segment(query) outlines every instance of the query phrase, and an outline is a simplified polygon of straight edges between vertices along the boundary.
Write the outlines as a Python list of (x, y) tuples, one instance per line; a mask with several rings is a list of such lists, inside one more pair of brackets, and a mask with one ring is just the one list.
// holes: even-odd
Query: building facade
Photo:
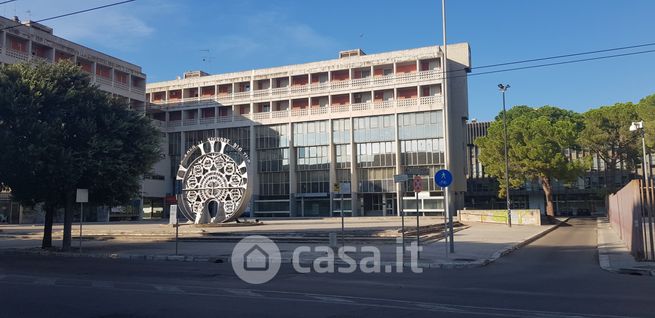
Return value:
[[(443, 83), (443, 52), (441, 47), (428, 47), (368, 55), (359, 50), (341, 52), (338, 59), (302, 64), (215, 75), (190, 71), (178, 80), (147, 84), (147, 113), (168, 136), (167, 159), (161, 162), (158, 171), (166, 177), (143, 191), (166, 192), (169, 196), (181, 192), (181, 186), (173, 178), (181, 158), (188, 148), (211, 136), (228, 138), (248, 151), (251, 161), (250, 171), (256, 171), (251, 206), (252, 216), (286, 216), (303, 217), (336, 215), (343, 209), (346, 215), (396, 215), (401, 205), (414, 212), (417, 204), (421, 212), (427, 214), (441, 213), (444, 208), (442, 189), (435, 186), (431, 176), (448, 161), (457, 181), (450, 188), (453, 206), (462, 205), (465, 188), (464, 137), (468, 110), (466, 74), (470, 67), (469, 44), (457, 44), (448, 46), (448, 110), (448, 118), (444, 118)], [(430, 173), (423, 176), (423, 189), (417, 202), (408, 183), (394, 184), (394, 175), (403, 174), (407, 167), (426, 167)], [(351, 191), (343, 196), (334, 193), (336, 184)], [(445, 137), (449, 140), (450, 150), (445, 149)], [(444, 131), (444, 120), (448, 121), (448, 131)]]
[[(565, 154), (571, 159), (580, 159), (586, 156), (591, 156), (591, 165), (589, 170), (575, 182), (567, 184), (555, 181), (553, 183), (553, 197), (556, 215), (577, 215), (606, 214), (605, 199), (605, 192), (606, 180), (611, 177), (607, 170), (603, 161), (583, 150), (567, 150)], [(468, 122), (467, 127), (466, 145), (467, 189), (465, 201), (466, 208), (475, 209), (507, 209), (505, 198), (498, 198), (499, 183), (497, 179), (488, 175), (479, 159), (479, 149), (475, 144), (475, 140), (486, 135), (491, 122)], [(510, 191), (511, 204), (513, 209), (541, 209), (545, 213), (545, 199), (543, 190), (538, 182), (526, 181), (521, 187)], [(638, 178), (641, 172), (641, 167), (635, 171), (626, 170), (625, 166), (619, 166), (614, 177), (614, 186), (619, 189), (633, 178)], [(649, 155), (651, 174), (655, 169), (655, 156)]]
[[(53, 34), (53, 29), (38, 23), (30, 21), (19, 22), (18, 18), (9, 19), (0, 16), (0, 64), (26, 63), (38, 61), (44, 61), (48, 63), (55, 63), (65, 60), (73, 62), (89, 75), (93, 83), (102, 90), (122, 100), (133, 109), (143, 111), (145, 106), (146, 75), (142, 73), (141, 67), (64, 39)], [(0, 222), (5, 221), (17, 223), (41, 222), (38, 212), (28, 211), (15, 202), (11, 201), (10, 191), (6, 189), (0, 189)], [(118, 215), (128, 213), (125, 208), (115, 208), (114, 213)], [(135, 210), (138, 217), (138, 210), (132, 209), (131, 215)]]

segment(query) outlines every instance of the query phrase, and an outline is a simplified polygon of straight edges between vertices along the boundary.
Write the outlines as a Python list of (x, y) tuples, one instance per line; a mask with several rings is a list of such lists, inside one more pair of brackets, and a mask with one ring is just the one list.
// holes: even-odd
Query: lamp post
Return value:
[(512, 224), (511, 219), (511, 203), (509, 191), (510, 191), (509, 176), (509, 168), (508, 145), (508, 132), (507, 128), (506, 107), (506, 100), (505, 95), (506, 91), (510, 88), (510, 84), (498, 84), (499, 89), (502, 93), (503, 107), (503, 116), (504, 138), (504, 148), (505, 170), (506, 199), (507, 209), (508, 225), (510, 228)]
[[(647, 214), (648, 220), (648, 233), (650, 244), (650, 254), (651, 260), (655, 259), (654, 237), (652, 224), (653, 220), (652, 209), (652, 200), (650, 188), (650, 175), (649, 177), (650, 164), (647, 159), (646, 147), (645, 142), (645, 131), (643, 121), (637, 122), (632, 122), (629, 128), (631, 132), (639, 131), (641, 133), (642, 145), (643, 156), (642, 167), (642, 174), (644, 181), (645, 197), (645, 201), (650, 203), (650, 208), (647, 207), (649, 203), (646, 203)], [(643, 229), (643, 222), (641, 222), (641, 225)]]
[(651, 170), (646, 167), (647, 165), (647, 155), (645, 141), (645, 130), (643, 125), (643, 121), (638, 121), (640, 122), (632, 122), (630, 127), (629, 129), (631, 132), (640, 131), (641, 135), (642, 142), (643, 162), (642, 166), (643, 172), (643, 176), (646, 182), (649, 180), (649, 170)]

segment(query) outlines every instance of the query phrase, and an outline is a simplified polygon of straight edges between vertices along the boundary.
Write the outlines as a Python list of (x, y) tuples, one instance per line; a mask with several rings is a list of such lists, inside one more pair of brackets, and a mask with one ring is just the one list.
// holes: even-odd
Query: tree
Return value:
[(643, 120), (646, 133), (646, 140), (647, 146), (651, 149), (655, 148), (655, 94), (647, 96), (641, 99), (637, 106), (637, 110), (640, 120)]
[[(584, 172), (584, 162), (569, 159), (565, 152), (576, 147), (576, 140), (583, 126), (580, 116), (576, 113), (549, 106), (544, 106), (536, 109), (526, 106), (517, 106), (507, 111), (508, 141), (508, 155), (510, 162), (510, 187), (517, 187), (528, 181), (539, 181), (545, 194), (546, 202), (546, 212), (548, 216), (554, 216), (554, 209), (552, 191), (552, 181), (557, 180), (564, 182), (573, 181)], [(504, 142), (504, 135), (502, 117), (502, 112), (489, 127), (487, 136), (476, 139), (476, 143), (480, 149), (480, 160), (489, 174), (501, 180), (505, 179)], [(507, 191), (504, 182), (500, 182), (500, 190), (499, 195), (504, 195)]]
[(591, 109), (583, 114), (584, 122), (584, 128), (580, 134), (579, 142), (582, 147), (595, 155), (604, 162), (606, 175), (605, 182), (605, 187), (608, 192), (614, 192), (619, 189), (616, 184), (616, 175), (617, 169), (630, 171), (633, 166), (633, 159), (638, 158), (641, 152), (638, 140), (639, 136), (633, 132), (629, 131), (630, 123), (638, 119), (636, 106), (631, 103), (618, 103), (611, 106), (605, 106), (595, 109)]
[(12, 196), (21, 203), (27, 205), (43, 202), (45, 213), (43, 248), (51, 247), (52, 224), (55, 211), (60, 208), (65, 208), (63, 250), (70, 249), (72, 219), (76, 188), (88, 188), (92, 202), (99, 205), (117, 205), (137, 196), (141, 178), (159, 158), (159, 135), (157, 130), (143, 114), (129, 110), (125, 103), (113, 98), (90, 83), (90, 78), (77, 67), (69, 63), (47, 64), (42, 63), (7, 65), (0, 67), (0, 143), (4, 146), (0, 156), (0, 180), (12, 189)]

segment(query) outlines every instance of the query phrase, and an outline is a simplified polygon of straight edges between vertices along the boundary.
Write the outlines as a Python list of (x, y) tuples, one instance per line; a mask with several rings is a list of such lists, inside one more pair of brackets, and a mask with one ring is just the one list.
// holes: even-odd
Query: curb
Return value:
[(608, 253), (604, 247), (601, 247), (601, 237), (598, 233), (601, 229), (602, 224), (607, 224), (608, 228), (610, 226), (609, 221), (605, 218), (597, 218), (597, 240), (598, 259), (600, 267), (604, 270), (608, 272), (619, 274), (635, 275), (650, 276), (655, 276), (655, 270), (644, 269), (634, 268), (620, 268), (612, 267), (611, 262), (610, 253)]
[[(72, 252), (66, 252), (52, 251), (30, 248), (31, 249), (12, 248), (0, 250), (0, 255), (29, 255), (52, 256), (81, 258), (115, 259), (145, 261), (163, 261), (194, 262), (231, 263), (231, 257), (225, 256), (215, 257), (217, 256), (201, 255), (196, 256), (186, 255), (160, 255), (138, 254), (100, 253), (92, 254), (83, 254)], [(508, 254), (529, 244), (553, 231), (561, 225), (569, 220), (569, 217), (550, 228), (542, 232), (535, 234), (524, 241), (508, 247), (494, 253), (490, 258), (466, 262), (448, 262), (432, 263), (419, 261), (417, 268), (434, 269), (466, 269), (482, 267), (492, 263), (499, 258)], [(387, 266), (396, 266), (396, 261), (383, 261), (378, 265), (383, 268)], [(314, 259), (300, 260), (299, 265), (313, 265)], [(288, 264), (292, 263), (292, 258), (284, 258), (279, 261), (284, 264)], [(335, 265), (349, 265), (339, 260), (335, 260)], [(403, 262), (403, 267), (410, 268), (412, 264)]]

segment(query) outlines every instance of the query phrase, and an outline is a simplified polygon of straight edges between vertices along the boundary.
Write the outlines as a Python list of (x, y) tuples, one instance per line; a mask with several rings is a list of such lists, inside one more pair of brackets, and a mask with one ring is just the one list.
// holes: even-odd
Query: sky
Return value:
[[(149, 82), (171, 80), (189, 70), (202, 70), (214, 74), (332, 59), (342, 50), (360, 48), (368, 54), (442, 44), (441, 0), (236, 0), (138, 0), (124, 5), (45, 22), (57, 35), (141, 66)], [(473, 67), (500, 63), (655, 42), (654, 0), (448, 0), (446, 4), (448, 43), (469, 42)], [(655, 92), (655, 52), (638, 55), (549, 67), (481, 75), (475, 73), (496, 69), (474, 69), (469, 78), (469, 118), (492, 120), (502, 107), (502, 99), (497, 87), (498, 83), (511, 84), (507, 94), (507, 105), (551, 105), (582, 112), (592, 108), (622, 102), (635, 102)], [(115, 2), (118, 0), (19, 0), (0, 6), (0, 15), (35, 20)], [(630, 51), (653, 50), (654, 45)]]

